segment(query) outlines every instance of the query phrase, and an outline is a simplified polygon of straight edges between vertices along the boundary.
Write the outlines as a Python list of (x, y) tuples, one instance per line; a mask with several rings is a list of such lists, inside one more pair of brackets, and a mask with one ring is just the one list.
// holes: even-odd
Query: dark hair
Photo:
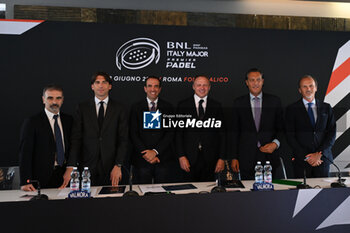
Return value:
[(147, 81), (150, 79), (157, 79), (159, 82), (159, 87), (161, 87), (162, 83), (161, 78), (159, 78), (155, 76), (150, 76), (146, 78), (144, 84), (145, 88), (147, 85)]
[(96, 82), (97, 76), (103, 76), (105, 80), (106, 81), (110, 84), (112, 84), (112, 80), (109, 74), (105, 72), (97, 72), (95, 73), (94, 73), (91, 79), (91, 84), (94, 84), (95, 80)]
[(313, 76), (306, 74), (308, 75), (304, 75), (299, 79), (298, 84), (298, 88), (300, 88), (300, 84), (302, 80), (306, 78), (310, 78), (314, 80), (316, 87), (318, 86), (318, 83), (316, 78), (312, 77)]
[(63, 90), (61, 86), (54, 84), (50, 84), (46, 86), (43, 88), (43, 91), (42, 96), (44, 96), (46, 91), (51, 90), (49, 91), (54, 90), (62, 92), (62, 96), (63, 94)]
[(248, 74), (252, 72), (258, 72), (262, 75), (261, 76), (263, 80), (264, 78), (262, 71), (261, 71), (257, 68), (252, 68), (248, 70), (245, 75), (245, 80), (248, 80)]

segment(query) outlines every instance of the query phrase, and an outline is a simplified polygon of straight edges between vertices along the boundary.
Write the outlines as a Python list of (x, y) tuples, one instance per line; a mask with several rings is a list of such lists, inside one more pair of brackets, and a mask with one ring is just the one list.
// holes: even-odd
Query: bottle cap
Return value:
[(270, 161), (266, 161), (266, 164), (270, 164)]
[(261, 161), (257, 161), (257, 164), (261, 164)]
[(88, 167), (84, 167), (84, 170), (88, 170), (89, 168)]

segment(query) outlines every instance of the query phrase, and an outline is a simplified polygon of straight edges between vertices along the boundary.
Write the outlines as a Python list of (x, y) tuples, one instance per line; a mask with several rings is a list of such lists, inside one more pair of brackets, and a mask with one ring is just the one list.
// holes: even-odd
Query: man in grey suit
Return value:
[(71, 149), (68, 164), (72, 166), (78, 163), (80, 167), (90, 167), (92, 185), (110, 185), (117, 186), (122, 176), (121, 168), (127, 151), (128, 132), (126, 112), (121, 105), (109, 97), (109, 92), (112, 87), (112, 81), (109, 75), (103, 72), (97, 72), (92, 76), (91, 83), (91, 88), (95, 94), (95, 98), (78, 105), (77, 112), (74, 120), (71, 139)]

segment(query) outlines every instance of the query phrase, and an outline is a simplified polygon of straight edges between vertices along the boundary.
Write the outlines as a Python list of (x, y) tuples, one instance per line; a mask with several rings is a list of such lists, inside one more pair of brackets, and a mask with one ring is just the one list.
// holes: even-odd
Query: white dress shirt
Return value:
[(103, 101), (104, 111), (104, 116), (106, 113), (106, 109), (108, 104), (109, 98), (109, 96), (108, 96), (103, 100), (98, 99), (95, 95), (95, 99), (94, 97), (95, 100), (96, 110), (97, 117), (98, 115), (99, 110), (100, 106), (100, 102)]
[(203, 110), (204, 108), (204, 114), (206, 111), (207, 101), (207, 97), (209, 96), (206, 96), (202, 98), (201, 98), (195, 94), (194, 95), (195, 105), (196, 107), (197, 115), (199, 115), (199, 101), (201, 100), (205, 101), (202, 104)]

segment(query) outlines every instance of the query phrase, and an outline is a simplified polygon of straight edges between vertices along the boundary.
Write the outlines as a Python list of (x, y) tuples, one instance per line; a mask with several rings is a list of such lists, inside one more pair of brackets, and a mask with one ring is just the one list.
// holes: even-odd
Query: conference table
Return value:
[(350, 188), (330, 188), (331, 182), (335, 181), (335, 178), (319, 178), (306, 180), (313, 189), (297, 190), (294, 185), (274, 184), (275, 191), (251, 191), (253, 181), (242, 181), (244, 188), (228, 189), (227, 193), (210, 193), (211, 189), (215, 186), (215, 182), (192, 183), (196, 189), (173, 191), (177, 195), (163, 194), (143, 196), (142, 190), (158, 190), (162, 185), (134, 185), (133, 190), (139, 193), (140, 197), (123, 197), (122, 194), (102, 195), (98, 194), (102, 187), (91, 187), (92, 198), (66, 199), (69, 189), (42, 189), (42, 193), (48, 195), (50, 201), (29, 201), (29, 197), (36, 193), (17, 190), (0, 191), (0, 216), (1, 232), (111, 232), (144, 232), (161, 233), (172, 232), (176, 233), (227, 232), (299, 232), (303, 233), (312, 232), (350, 232)]

